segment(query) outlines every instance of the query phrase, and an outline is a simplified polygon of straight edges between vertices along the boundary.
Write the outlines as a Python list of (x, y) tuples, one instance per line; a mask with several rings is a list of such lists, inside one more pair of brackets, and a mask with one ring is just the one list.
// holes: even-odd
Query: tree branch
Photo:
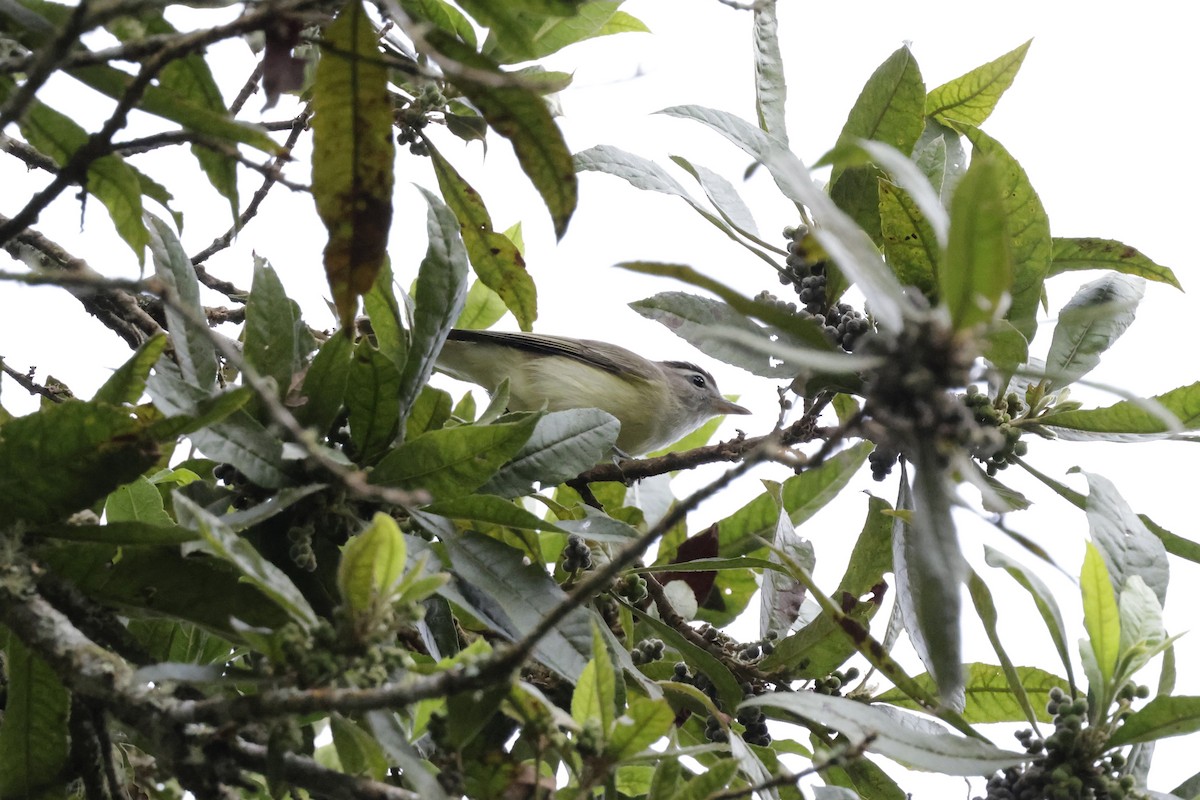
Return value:
[[(42, 276), (34, 275), (2, 275), (6, 279), (15, 279), (30, 283), (45, 282), (67, 287), (88, 312), (123, 339), (132, 349), (140, 346), (145, 340), (162, 331), (161, 327), (141, 306), (136, 295), (127, 286), (141, 286), (141, 283), (113, 281), (105, 278), (89, 266), (87, 262), (74, 256), (59, 245), (36, 231), (27, 228), (17, 232), (13, 237), (3, 243), (3, 249), (13, 258), (50, 274)], [(0, 213), (0, 228), (12, 221)]]
[[(813, 441), (821, 432), (815, 423), (828, 401), (822, 402), (818, 399), (799, 420), (786, 428), (761, 436), (748, 438), (742, 435), (728, 441), (684, 451), (670, 452), (654, 458), (628, 459), (615, 463), (603, 463), (589, 469), (566, 483), (581, 494), (589, 483), (610, 481), (629, 483), (658, 475), (697, 467), (704, 464), (736, 461), (766, 446), (784, 448)], [(804, 454), (798, 452), (793, 462), (798, 470), (807, 464)]]
[[(197, 275), (207, 277), (207, 273), (202, 271), (200, 264), (216, 253), (228, 247), (238, 233), (257, 213), (267, 194), (278, 180), (274, 173), (264, 173), (264, 181), (236, 222), (226, 233), (216, 239), (206, 248), (191, 258), (193, 264), (197, 270)], [(293, 120), (291, 130), (281, 152), (275, 159), (273, 166), (278, 170), (290, 157), (290, 152), (295, 145), (301, 133), (306, 130), (310, 112), (307, 108)], [(225, 283), (223, 288), (205, 283), (210, 288), (219, 291), (236, 300), (240, 296), (225, 291), (230, 285)]]
[[(311, 759), (294, 753), (282, 753), (278, 759), (280, 771), (286, 781), (322, 795), (355, 800), (421, 800), (421, 795), (392, 785), (335, 771), (322, 766)], [(268, 747), (237, 738), (230, 743), (230, 754), (235, 762), (256, 772), (265, 773), (268, 769)]]
[(573, 611), (607, 589), (615, 578), (644, 554), (651, 544), (677, 524), (700, 504), (765, 458), (765, 454), (749, 453), (744, 461), (678, 503), (653, 527), (613, 554), (608, 562), (589, 573), (522, 638), (505, 647), (498, 648), (488, 657), (470, 665), (460, 665), (435, 675), (410, 677), (404, 681), (367, 689), (343, 689), (323, 688), (311, 690), (283, 689), (264, 691), (257, 694), (182, 702), (170, 713), (176, 723), (245, 721), (288, 715), (335, 711), (346, 713), (410, 705), (418, 701), (484, 687), (513, 672), (529, 657), (537, 643)]

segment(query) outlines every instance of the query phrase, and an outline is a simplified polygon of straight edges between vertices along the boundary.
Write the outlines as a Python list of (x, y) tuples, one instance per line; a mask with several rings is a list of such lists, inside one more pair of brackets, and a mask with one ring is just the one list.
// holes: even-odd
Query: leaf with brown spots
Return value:
[(377, 34), (361, 2), (350, 0), (325, 32), (313, 90), (313, 192), (319, 214), (329, 233), (324, 259), (327, 277), (342, 326), (348, 329), (358, 308), (358, 297), (369, 291), (384, 261), (392, 213), (393, 164), (392, 107), (387, 88), (388, 74), (376, 47)]
[[(546, 102), (524, 77), (502, 72), (494, 62), (458, 41), (437, 31), (431, 31), (427, 42), (437, 50), (430, 54), (446, 72), (457, 89), (475, 106), (492, 129), (510, 141), (521, 167), (541, 196), (549, 211), (558, 237), (563, 236), (577, 203), (577, 179), (571, 154)], [(494, 79), (480, 80), (475, 76), (490, 72)]]
[(472, 267), (483, 284), (498, 294), (512, 313), (523, 331), (530, 331), (537, 316), (537, 295), (534, 281), (527, 271), (523, 257), (514, 243), (504, 234), (493, 230), (491, 217), (480, 195), (431, 144), (430, 155), (443, 197), (459, 222), (461, 233)]
[(1115, 240), (1090, 237), (1082, 238), (1067, 238), (1055, 237), (1053, 241), (1052, 259), (1049, 276), (1072, 270), (1102, 269), (1115, 271), (1168, 284), (1182, 290), (1181, 285), (1172, 270), (1155, 262), (1136, 249)]

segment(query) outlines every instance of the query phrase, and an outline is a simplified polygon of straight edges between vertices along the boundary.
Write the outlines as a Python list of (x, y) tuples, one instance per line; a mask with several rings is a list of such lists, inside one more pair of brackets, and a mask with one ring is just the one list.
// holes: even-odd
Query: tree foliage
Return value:
[[(29, 269), (3, 273), (5, 281), (62, 285), (133, 350), (89, 400), (5, 366), (5, 380), (43, 397), (40, 410), (17, 418), (0, 409), (0, 638), (3, 655), (0, 797), (424, 797), (795, 798), (815, 774), (823, 797), (903, 798), (904, 792), (874, 758), (946, 775), (976, 776), (987, 797), (1144, 797), (1153, 741), (1200, 730), (1200, 698), (1174, 695), (1173, 639), (1162, 623), (1171, 556), (1200, 562), (1200, 547), (1132, 509), (1103, 474), (1088, 472), (1083, 496), (1026, 462), (1028, 441), (1195, 439), (1200, 425), (1200, 382), (1094, 409), (1069, 398), (1132, 322), (1145, 292), (1181, 287), (1170, 269), (1113, 238), (1057, 238), (1027, 172), (983, 127), (1020, 68), (1029, 42), (930, 91), (907, 46), (882, 60), (817, 168), (829, 169), (824, 187), (788, 147), (781, 34), (771, 1), (752, 7), (755, 121), (691, 104), (661, 112), (718, 132), (769, 175), (796, 218), (781, 240), (761, 235), (734, 182), (686, 156), (671, 156), (694, 189), (650, 157), (603, 145), (570, 153), (547, 102), (571, 77), (528, 64), (584, 39), (644, 29), (608, 0), (324, 2), (289, 0), (247, 7), (226, 21), (179, 31), (157, 5), (0, 1), (0, 148), (48, 179), (0, 228), (0, 245)], [(484, 199), (454, 166), (452, 142), (506, 138), (560, 237), (576, 208), (579, 172), (597, 171), (684, 201), (789, 295), (746, 294), (684, 264), (626, 263), (672, 287), (632, 305), (714, 358), (778, 382), (798, 414), (759, 434), (709, 446), (710, 425), (662, 455), (611, 462), (618, 421), (595, 409), (509, 413), (503, 387), (484, 410), (429, 383), (451, 327), (490, 327), (508, 312), (525, 331), (534, 326), (539, 301), (517, 230), (496, 231)], [(323, 262), (341, 330), (311, 329), (271, 264), (258, 259), (248, 291), (208, 274), (202, 264), (236, 235), (254, 236), (258, 204), (283, 178), (290, 148), (311, 129), (313, 154), (311, 210), (329, 232)], [(983, 573), (965, 555), (955, 511), (1019, 515), (1029, 502), (1000, 476), (1011, 466), (1044, 483), (1084, 516), (1091, 535), (1078, 573), (1085, 635), (1074, 653), (1059, 601), (1037, 575), (1040, 544), (1011, 532), (1031, 563), (989, 548)], [(73, 186), (100, 202), (122, 240), (153, 272), (141, 281), (111, 280), (37, 226), (40, 211)], [(170, 183), (154, 180), (140, 156), (179, 142), (238, 217), (227, 235), (196, 256), (183, 251)], [(818, 585), (803, 524), (865, 471), (897, 488), (894, 501), (866, 496), (854, 552), (837, 586)], [(1016, 589), (1029, 593), (1060, 664), (1015, 664), (998, 632), (996, 592)], [(711, 527), (693, 531), (688, 514), (764, 461), (783, 465), (785, 477)], [(241, 36), (262, 41), (261, 68), (226, 106), (204, 47)], [(631, 482), (715, 462), (727, 470), (708, 485), (657, 510), (640, 506)], [(108, 119), (90, 130), (43, 100), (48, 80), (62, 73), (112, 101)], [(395, 177), (421, 157), (434, 166), (425, 218), (393, 218)], [(270, 126), (236, 119), (259, 82), (271, 105), (286, 91), (305, 99), (303, 114)], [(1100, 269), (1055, 315), (1053, 331), (1037, 330), (1048, 279)], [(429, 242), (418, 268), (389, 264), (386, 245), (393, 224)], [(962, 629), (977, 618), (995, 650), (995, 661), (963, 663)], [(1023, 724), (1019, 751), (994, 743), (981, 724)], [(119, 138), (134, 110), (160, 128), (134, 141)], [(263, 174), (262, 189), (244, 204), (236, 180), (248, 168)], [(890, 655), (899, 635), (913, 643), (921, 675)], [(1164, 654), (1153, 700), (1139, 672)], [(88, 37), (103, 30), (120, 44), (99, 50)], [(758, 638), (740, 630), (757, 602)], [(415, 277), (410, 293), (398, 291), (392, 271)], [(214, 291), (235, 308), (205, 306)], [(1174, 791), (1190, 798), (1200, 775)]]

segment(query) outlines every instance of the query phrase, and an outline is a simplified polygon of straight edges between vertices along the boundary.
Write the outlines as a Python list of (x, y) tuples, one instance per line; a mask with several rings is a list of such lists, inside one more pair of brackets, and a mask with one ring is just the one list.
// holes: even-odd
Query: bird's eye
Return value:
[(698, 388), (702, 389), (706, 387), (706, 380), (702, 375), (696, 374), (691, 375), (691, 381), (694, 386)]

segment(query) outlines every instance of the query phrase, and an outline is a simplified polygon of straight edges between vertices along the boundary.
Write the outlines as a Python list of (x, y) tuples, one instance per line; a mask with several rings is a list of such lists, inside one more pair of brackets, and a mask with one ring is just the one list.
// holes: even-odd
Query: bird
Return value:
[(621, 424), (615, 447), (624, 455), (639, 456), (668, 446), (713, 417), (728, 414), (748, 415), (753, 412), (722, 397), (711, 373), (687, 361), (653, 361), (617, 345), (594, 340), (533, 333), (451, 329), (436, 362), (438, 370), (454, 378), (477, 384), (494, 394), (504, 379), (509, 379), (509, 411), (524, 411), (598, 408), (614, 416)]

